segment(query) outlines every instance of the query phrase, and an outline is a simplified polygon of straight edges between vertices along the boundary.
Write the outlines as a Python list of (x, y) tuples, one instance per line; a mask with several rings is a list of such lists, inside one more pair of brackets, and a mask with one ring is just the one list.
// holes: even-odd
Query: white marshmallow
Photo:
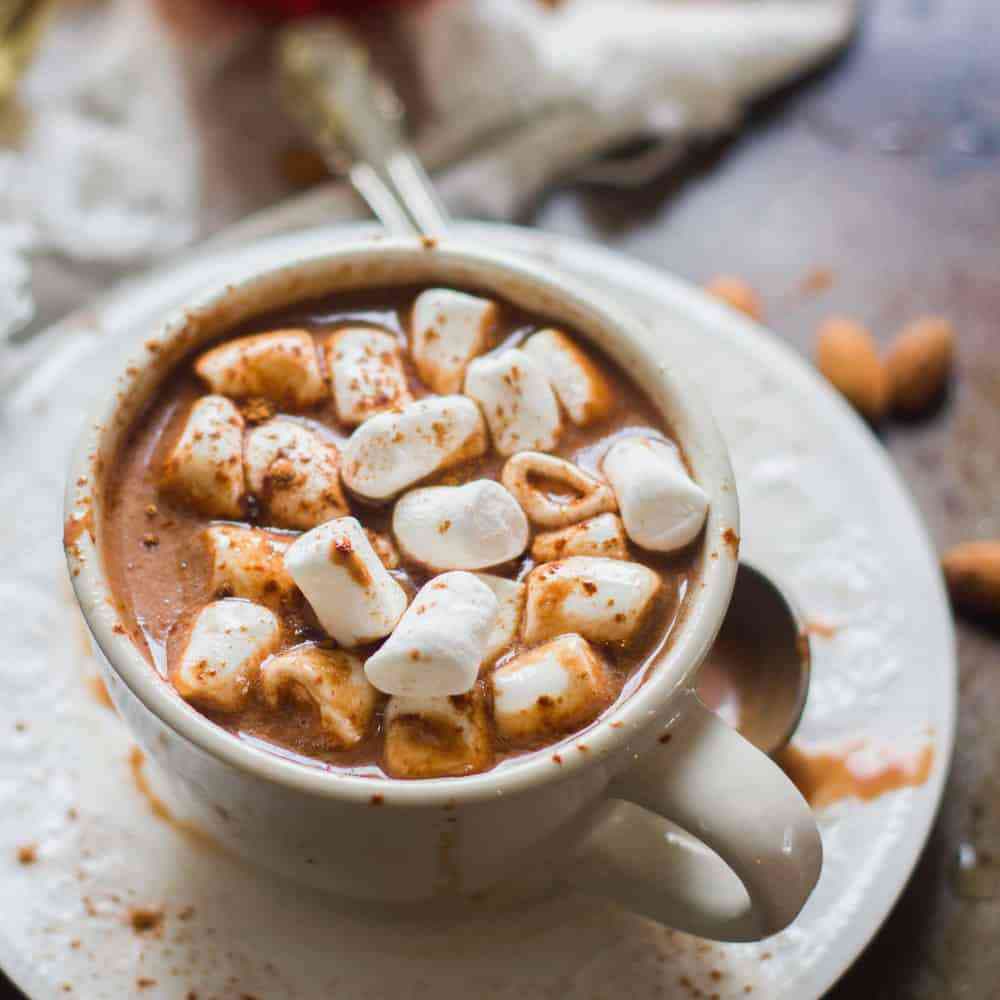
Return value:
[(386, 534), (382, 534), (366, 527), (366, 535), (383, 564), (388, 570), (397, 569), (400, 564), (400, 556), (397, 548), (390, 537)]
[(498, 602), (491, 589), (469, 572), (454, 571), (435, 577), (422, 587), (389, 638), (366, 662), (365, 671), (372, 684), (381, 691), (396, 695), (438, 696), (463, 694), (473, 687), (486, 654), (490, 636), (499, 612)]
[(400, 547), (412, 559), (438, 571), (452, 569), (481, 569), (514, 559), (527, 547), (529, 535), (527, 518), (518, 503), (502, 485), (492, 480), (480, 479), (458, 486), (439, 486), (413, 490), (398, 500), (393, 513), (393, 532)]
[(332, 335), (325, 346), (337, 416), (342, 422), (352, 426), (360, 424), (373, 414), (404, 405), (412, 401), (401, 359), (398, 341), (389, 333), (368, 327), (354, 327), (341, 330)]
[(248, 488), (255, 496), (268, 523), (287, 528), (308, 529), (349, 512), (339, 481), (340, 458), (336, 446), (305, 425), (289, 418), (277, 417), (253, 429), (245, 437), (244, 458)]
[(323, 628), (341, 645), (350, 647), (377, 640), (389, 634), (397, 624), (407, 605), (407, 595), (399, 583), (388, 573), (357, 519), (349, 516), (329, 521), (301, 536), (287, 551), (284, 558), (285, 566), (313, 609)]
[(487, 350), (498, 319), (498, 308), (494, 302), (448, 289), (428, 289), (418, 296), (413, 306), (411, 332), (411, 354), (421, 380), (437, 394), (460, 393), (466, 368), (470, 360)]
[(519, 655), (498, 668), (492, 675), (494, 718), (498, 734), (509, 743), (522, 746), (546, 742), (559, 735), (577, 730), (593, 720), (611, 701), (613, 690), (605, 665), (586, 640), (575, 634), (566, 635)]
[(313, 707), (318, 713), (320, 725), (331, 749), (347, 749), (356, 745), (364, 739), (372, 724), (378, 695), (365, 677), (362, 662), (358, 657), (341, 650), (330, 650), (306, 643), (266, 660), (260, 670), (260, 690), (265, 702), (272, 708), (277, 708), (283, 699), (289, 697)]
[(523, 635), (525, 641), (530, 644), (574, 631), (593, 642), (615, 642), (629, 639), (637, 630), (661, 587), (661, 580), (658, 574), (641, 563), (594, 557), (571, 557), (537, 567), (527, 578), (527, 593)]
[(498, 602), (498, 615), (488, 638), (484, 662), (488, 664), (495, 661), (509, 649), (514, 642), (519, 631), (524, 608), (526, 588), (525, 583), (490, 574), (476, 573), (476, 577), (491, 589)]
[(257, 529), (235, 525), (217, 524), (204, 528), (203, 535), (211, 562), (210, 590), (215, 597), (229, 596), (255, 601), (276, 610), (299, 594), (284, 565), (283, 556), (293, 539)]
[(223, 518), (238, 518), (243, 516), (242, 502), (245, 495), (244, 472), (242, 454), (243, 418), (232, 402), (222, 396), (208, 395), (197, 400), (188, 415), (183, 430), (164, 463), (161, 484), (163, 489), (202, 514)]
[(387, 773), (400, 778), (418, 778), (460, 776), (486, 770), (493, 762), (493, 749), (483, 694), (478, 686), (466, 694), (448, 697), (392, 697), (386, 706), (384, 753)]
[(573, 423), (579, 426), (586, 426), (608, 416), (614, 405), (614, 394), (606, 378), (592, 359), (565, 334), (555, 329), (545, 329), (528, 338), (523, 347), (524, 352), (538, 363), (549, 379), (559, 400)]
[(206, 708), (227, 712), (238, 711), (246, 706), (250, 698), (251, 688), (261, 662), (275, 650), (280, 640), (281, 632), (279, 621), (269, 609), (245, 600), (230, 598), (209, 603), (199, 611), (190, 626), (184, 645), (169, 667), (169, 679), (182, 698)]
[(538, 452), (522, 452), (512, 457), (505, 463), (501, 475), (502, 483), (518, 501), (532, 522), (544, 527), (563, 527), (603, 513), (615, 511), (617, 506), (611, 488), (605, 483), (588, 474), (572, 463), (558, 457)]
[(314, 341), (307, 331), (290, 329), (247, 336), (228, 341), (200, 356), (195, 364), (196, 373), (208, 383), (214, 393), (237, 398), (262, 397), (298, 408), (314, 405), (327, 397), (328, 389), (322, 374)]
[(483, 454), (487, 445), (486, 432), (481, 413), (475, 403), (462, 396), (428, 397), (410, 404), (399, 411), (378, 414), (370, 418), (353, 432), (343, 451), (343, 481), (357, 495), (372, 500), (386, 500), (433, 474)]
[(556, 446), (561, 432), (561, 419), (558, 403), (543, 369), (523, 351), (515, 348), (493, 355), (477, 359), (469, 364), (465, 380), (465, 393), (479, 403), (486, 417), (496, 449), (502, 456), (533, 449), (545, 451)]
[(627, 559), (628, 555), (626, 538), (621, 519), (613, 513), (605, 513), (560, 530), (535, 535), (530, 554), (538, 562), (547, 562), (572, 556), (600, 556), (616, 559)]
[(630, 436), (619, 441), (609, 450), (603, 461), (603, 470), (615, 491), (627, 535), (638, 545), (654, 551), (669, 552), (679, 549), (691, 542), (700, 532), (707, 516), (708, 496), (689, 476), (677, 448), (671, 443), (654, 439)]

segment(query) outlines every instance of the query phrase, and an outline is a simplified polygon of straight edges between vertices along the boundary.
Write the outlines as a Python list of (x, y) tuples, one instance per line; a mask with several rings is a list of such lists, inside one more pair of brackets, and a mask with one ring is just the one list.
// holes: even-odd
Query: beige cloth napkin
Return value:
[[(81, 303), (103, 286), (287, 191), (276, 179), (275, 163), (293, 135), (274, 98), (266, 33), (258, 22), (204, 0), (108, 0), (67, 6), (23, 83), (14, 124), (0, 148), (0, 342), (34, 318), (35, 328)], [(452, 210), (472, 216), (511, 217), (554, 180), (572, 176), (635, 184), (663, 167), (696, 139), (736, 128), (749, 101), (820, 63), (848, 39), (857, 14), (852, 0), (443, 0), (400, 13), (388, 34), (415, 71), (413, 103), (419, 106), (417, 148), (430, 166), (441, 169)], [(644, 140), (639, 155), (600, 158), (634, 140)]]

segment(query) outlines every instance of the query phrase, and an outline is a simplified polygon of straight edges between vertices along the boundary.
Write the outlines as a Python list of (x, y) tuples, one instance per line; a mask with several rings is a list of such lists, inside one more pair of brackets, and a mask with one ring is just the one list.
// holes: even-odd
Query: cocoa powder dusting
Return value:
[(64, 548), (68, 550), (77, 548), (78, 543), (84, 532), (88, 533), (93, 541), (94, 537), (93, 519), (89, 508), (86, 512), (74, 514), (64, 524), (63, 542)]
[(130, 909), (128, 917), (129, 923), (133, 930), (138, 934), (148, 934), (158, 932), (163, 925), (164, 915), (162, 908), (142, 906)]
[(37, 846), (33, 843), (21, 845), (17, 848), (16, 855), (19, 864), (26, 866), (34, 864), (37, 860)]
[(838, 627), (818, 618), (810, 618), (805, 624), (805, 628), (808, 635), (829, 639), (835, 637), (838, 631)]
[(350, 539), (343, 537), (337, 537), (332, 543), (329, 550), (330, 561), (345, 568), (350, 576), (361, 588), (368, 588), (372, 582), (371, 575), (354, 549)]
[(799, 289), (802, 294), (808, 295), (821, 293), (829, 289), (834, 284), (834, 273), (831, 269), (823, 267), (817, 267), (808, 272), (800, 282)]
[(723, 541), (731, 551), (734, 557), (738, 556), (740, 540), (739, 535), (731, 528), (726, 528), (722, 534)]
[(96, 675), (92, 675), (87, 678), (87, 685), (95, 701), (104, 708), (113, 709), (114, 707), (106, 686), (102, 678)]

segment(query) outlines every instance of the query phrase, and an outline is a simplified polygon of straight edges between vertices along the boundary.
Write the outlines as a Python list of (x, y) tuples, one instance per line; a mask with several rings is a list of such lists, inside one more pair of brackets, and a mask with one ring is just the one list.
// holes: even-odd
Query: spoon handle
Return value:
[(404, 139), (404, 110), (398, 97), (372, 65), (366, 48), (334, 18), (296, 21), (280, 34), (276, 53), (279, 84), (285, 106), (319, 150), (334, 173), (346, 174), (376, 215), (391, 232), (402, 234), (437, 235), (447, 227), (447, 214), (423, 167)]
[(18, 79), (27, 67), (55, 10), (55, 0), (6, 0), (0, 3), (0, 101), (4, 101), (12, 94)]
[(348, 175), (352, 185), (367, 203), (375, 215), (392, 234), (409, 235), (420, 234), (421, 230), (419, 226), (407, 210), (405, 204), (383, 173), (369, 163), (359, 162), (350, 169)]
[(433, 235), (442, 233), (449, 225), (449, 216), (430, 178), (418, 157), (408, 146), (400, 146), (388, 159), (386, 170), (398, 199), (407, 209), (416, 222), (419, 233), (423, 235)]

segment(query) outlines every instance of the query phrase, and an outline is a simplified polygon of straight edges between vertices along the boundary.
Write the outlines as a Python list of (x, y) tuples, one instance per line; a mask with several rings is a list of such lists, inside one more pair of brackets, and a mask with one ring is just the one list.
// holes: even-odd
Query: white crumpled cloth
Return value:
[[(818, 65), (848, 39), (857, 17), (855, 0), (569, 0), (552, 9), (531, 0), (448, 0), (410, 17), (418, 67), (434, 114), (417, 144), (432, 164), (491, 127), (501, 135), (495, 144), (463, 162), (452, 182), (452, 198), (470, 214), (506, 218), (556, 178), (573, 176), (627, 183), (645, 180), (695, 140), (736, 128), (749, 102)], [(581, 168), (599, 154), (638, 139), (656, 140), (660, 150), (634, 158)]]
[[(7, 110), (0, 149), (0, 341), (29, 324), (50, 321), (109, 283), (286, 192), (273, 166), (291, 134), (271, 93), (265, 29), (247, 16), (197, 0), (112, 0), (98, 5), (77, 5), (61, 14), (21, 87), (17, 108)], [(555, 180), (572, 176), (634, 184), (663, 168), (694, 140), (736, 128), (749, 101), (820, 63), (847, 40), (856, 20), (856, 0), (567, 0), (555, 5), (533, 0), (442, 0), (399, 13), (391, 33), (415, 70), (419, 92), (416, 146), (430, 167), (439, 169), (448, 203), (459, 214), (504, 218), (514, 214)], [(636, 139), (646, 140), (638, 156), (598, 158)]]

